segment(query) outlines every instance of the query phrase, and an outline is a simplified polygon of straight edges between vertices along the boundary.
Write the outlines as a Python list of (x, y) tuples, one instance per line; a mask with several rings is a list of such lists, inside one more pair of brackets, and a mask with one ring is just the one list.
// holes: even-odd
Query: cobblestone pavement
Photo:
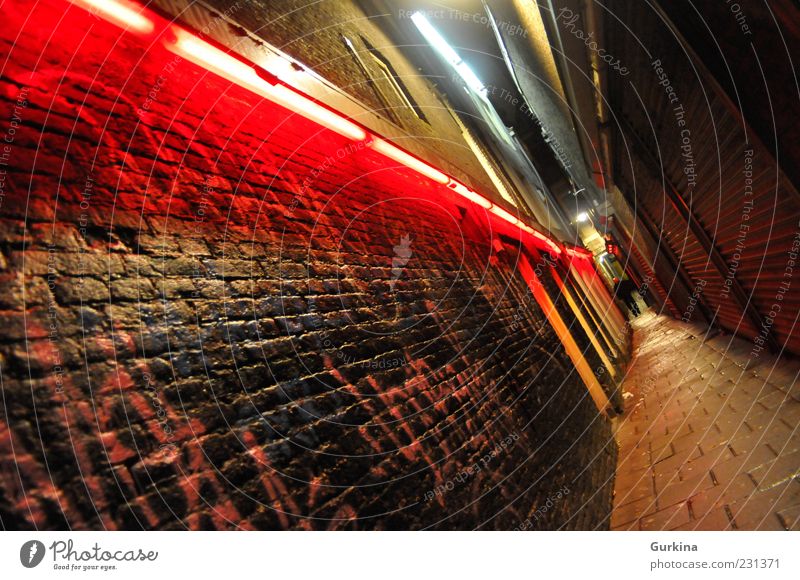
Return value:
[(620, 446), (611, 529), (678, 530), (800, 530), (800, 404), (799, 363), (765, 355), (751, 358), (752, 345), (726, 335), (706, 338), (705, 329), (647, 312), (633, 322), (635, 334), (634, 356), (625, 381), (625, 414), (615, 420), (616, 439)]

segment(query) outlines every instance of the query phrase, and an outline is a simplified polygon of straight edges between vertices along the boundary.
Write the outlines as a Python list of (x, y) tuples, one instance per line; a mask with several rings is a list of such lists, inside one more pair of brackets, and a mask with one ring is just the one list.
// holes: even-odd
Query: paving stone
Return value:
[(690, 479), (683, 481), (673, 481), (657, 491), (657, 499), (659, 508), (664, 508), (680, 502), (684, 502), (698, 493), (710, 488), (714, 487), (714, 483), (706, 472)]
[(792, 531), (800, 531), (800, 505), (786, 508), (778, 512), (778, 517), (785, 529)]
[(730, 435), (722, 434), (715, 428), (699, 435), (697, 442), (704, 451), (714, 448), (721, 445), (727, 445), (732, 438)]
[(628, 498), (629, 502), (644, 497), (652, 496), (655, 492), (653, 484), (652, 474), (648, 471), (643, 475), (638, 475), (630, 480), (624, 479), (615, 483), (615, 489), (618, 496)]
[(718, 486), (723, 489), (723, 500), (727, 505), (743, 498), (751, 496), (757, 489), (753, 480), (748, 474), (740, 474), (726, 484)]
[(768, 440), (765, 444), (769, 445), (774, 451), (780, 455), (788, 454), (800, 450), (800, 430), (785, 440)]
[[(757, 431), (744, 436), (733, 439), (729, 442), (729, 447), (734, 454), (738, 456), (746, 455), (750, 453), (757, 447), (763, 445), (767, 445), (775, 451), (783, 449), (786, 445), (790, 436), (791, 432), (783, 423), (778, 423), (767, 431)], [(790, 449), (787, 451), (792, 451), (795, 449)]]
[(769, 409), (775, 409), (782, 405), (788, 398), (786, 394), (780, 390), (774, 389), (769, 393), (759, 398), (758, 402), (764, 406)]
[(776, 414), (776, 418), (780, 418), (789, 425), (793, 425), (795, 426), (800, 425), (800, 402), (791, 399), (784, 402), (779, 408)]
[(666, 445), (661, 445), (662, 441), (659, 441), (655, 449), (651, 449), (652, 464), (657, 464), (675, 456), (675, 451), (670, 441), (665, 437)]
[(706, 513), (700, 518), (696, 520), (692, 520), (689, 525), (689, 528), (697, 531), (720, 531), (733, 529), (733, 525), (729, 518), (727, 510), (723, 509), (716, 509)]
[(771, 460), (748, 472), (755, 482), (759, 489), (764, 490), (778, 484), (796, 477), (800, 477), (800, 452), (793, 452), (795, 453), (785, 454)]
[(692, 448), (672, 455), (660, 461), (655, 462), (653, 467), (657, 477), (669, 473), (674, 473), (682, 470), (683, 466), (689, 462), (689, 458), (693, 456), (695, 452)]
[(686, 524), (690, 521), (690, 515), (688, 509), (688, 503), (685, 502), (672, 506), (641, 518), (640, 523), (640, 529), (652, 531), (661, 530), (670, 530)]
[[(800, 488), (800, 432), (794, 429), (800, 422), (800, 390), (797, 381), (800, 364), (783, 361), (778, 365), (766, 355), (747, 371), (751, 347), (738, 339), (717, 337), (705, 343), (686, 339), (692, 335), (685, 324), (661, 317), (642, 318), (634, 322), (637, 352), (623, 388), (652, 385), (645, 394), (636, 394), (638, 402), (625, 417), (627, 425), (615, 433), (620, 449), (615, 490), (614, 512), (619, 511), (611, 529), (677, 529), (690, 530), (745, 529), (784, 529), (800, 527), (800, 507), (795, 506), (795, 487)], [(733, 524), (728, 515), (733, 508), (738, 513)], [(641, 482), (643, 473), (653, 474), (646, 484)], [(650, 507), (654, 497), (658, 511)], [(769, 374), (773, 366), (781, 371)], [(636, 516), (638, 520), (622, 522)]]
[(700, 473), (708, 473), (716, 464), (720, 464), (734, 458), (733, 454), (727, 446), (720, 446), (698, 457), (694, 455), (690, 456), (690, 459), (681, 466), (681, 472), (685, 477), (690, 478)]
[(750, 473), (753, 469), (770, 462), (775, 458), (775, 455), (769, 447), (762, 445), (757, 447), (748, 453), (716, 464), (711, 469), (713, 473), (715, 481), (720, 485), (724, 485), (740, 474)]
[(749, 505), (737, 511), (733, 512), (734, 519), (737, 529), (755, 531), (782, 531), (786, 529), (778, 514), (772, 511), (772, 504), (763, 504)]
[(721, 486), (716, 486), (705, 489), (691, 496), (689, 500), (692, 514), (695, 519), (699, 519), (709, 512), (722, 508), (726, 505), (724, 493), (726, 489)]
[(688, 450), (692, 450), (692, 455), (700, 455), (702, 452), (696, 436), (694, 437), (685, 437), (679, 438), (673, 441), (672, 446), (676, 453)]
[(612, 514), (611, 523), (611, 528), (640, 519), (642, 516), (656, 512), (656, 501), (651, 495), (625, 504), (615, 508)]
[(651, 464), (650, 453), (645, 449), (637, 447), (626, 452), (620, 451), (618, 457), (618, 465), (622, 466), (625, 471), (637, 471), (637, 470), (649, 468)]
[(632, 531), (641, 529), (639, 528), (640, 520), (637, 519), (630, 522), (624, 524), (616, 525), (611, 525), (611, 529), (614, 531)]

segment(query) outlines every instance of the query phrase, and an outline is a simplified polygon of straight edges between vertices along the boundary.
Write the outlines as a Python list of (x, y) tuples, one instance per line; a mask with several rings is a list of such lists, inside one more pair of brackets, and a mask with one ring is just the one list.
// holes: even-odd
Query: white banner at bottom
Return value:
[(193, 578), (242, 578), (256, 574), (258, 578), (322, 578), (336, 580), (434, 578), (538, 578), (585, 573), (593, 577), (638, 578), (800, 578), (797, 532), (515, 532), (39, 532), (5, 532), (0, 535), (0, 569), (4, 578), (99, 578), (117, 579), (168, 578), (179, 575)]

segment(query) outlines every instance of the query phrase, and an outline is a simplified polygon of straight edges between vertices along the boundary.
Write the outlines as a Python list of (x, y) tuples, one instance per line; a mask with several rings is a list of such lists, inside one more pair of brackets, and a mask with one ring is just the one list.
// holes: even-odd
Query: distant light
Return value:
[(142, 8), (132, 3), (122, 0), (73, 0), (73, 2), (79, 5), (93, 14), (99, 13), (100, 16), (122, 28), (128, 28), (144, 34), (148, 34), (154, 31), (154, 23), (140, 12)]
[(167, 46), (171, 51), (204, 68), (234, 83), (284, 107), (337, 133), (354, 140), (360, 141), (366, 138), (367, 134), (361, 127), (338, 114), (320, 105), (308, 98), (281, 84), (273, 84), (262, 78), (253, 67), (228, 54), (182, 29), (174, 27), (176, 41)]
[(450, 179), (447, 175), (385, 140), (375, 137), (369, 142), (369, 147), (387, 157), (401, 164), (406, 166), (440, 184), (448, 184)]
[(576, 221), (580, 223), (581, 223), (585, 222), (589, 220), (589, 217), (587, 212), (580, 212), (576, 217)]

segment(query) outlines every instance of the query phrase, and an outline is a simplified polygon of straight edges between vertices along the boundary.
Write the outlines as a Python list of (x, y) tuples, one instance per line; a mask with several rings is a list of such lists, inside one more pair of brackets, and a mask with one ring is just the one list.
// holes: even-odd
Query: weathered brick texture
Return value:
[(214, 78), (160, 50), (150, 49), (94, 18), (55, 2), (38, 3), (26, 24), (28, 6), (3, 8), (2, 54), (9, 54), (0, 79), (0, 133), (16, 127), (2, 169), (6, 171), (0, 216), (0, 368), (3, 374), (0, 425), (0, 516), (4, 528), (219, 529), (591, 528), (606, 525), (616, 453), (607, 420), (599, 416), (516, 268), (512, 248), (494, 255), (485, 223), (441, 201), (431, 186), (366, 151), (348, 150), (346, 142)]

